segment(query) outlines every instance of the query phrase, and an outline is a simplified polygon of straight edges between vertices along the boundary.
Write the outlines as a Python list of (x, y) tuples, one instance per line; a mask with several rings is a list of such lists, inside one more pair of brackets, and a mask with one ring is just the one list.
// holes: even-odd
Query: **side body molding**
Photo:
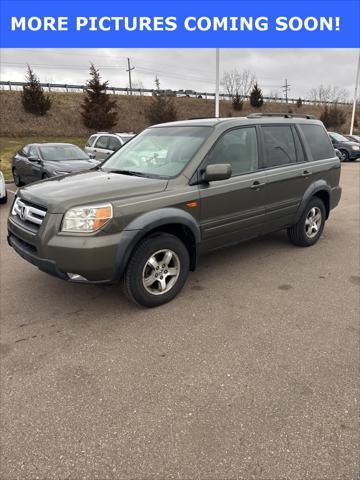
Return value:
[(166, 225), (181, 225), (188, 228), (191, 232), (194, 238), (196, 249), (193, 265), (194, 269), (196, 264), (196, 259), (199, 250), (198, 245), (201, 240), (201, 233), (200, 226), (194, 217), (187, 212), (177, 208), (162, 208), (145, 213), (136, 218), (126, 226), (122, 233), (121, 239), (118, 246), (116, 257), (116, 279), (121, 278), (132, 253), (138, 242), (151, 231)]

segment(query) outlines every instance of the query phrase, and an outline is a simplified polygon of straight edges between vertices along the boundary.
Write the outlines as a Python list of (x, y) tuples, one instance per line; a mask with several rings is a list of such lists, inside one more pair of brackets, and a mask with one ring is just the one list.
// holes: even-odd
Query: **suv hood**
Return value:
[(127, 198), (146, 195), (160, 192), (165, 190), (168, 182), (168, 180), (139, 177), (120, 174), (102, 172), (97, 170), (83, 173), (79, 173), (55, 177), (42, 181), (34, 183), (19, 190), (18, 196), (36, 205), (46, 207), (50, 213), (63, 213), (69, 208), (76, 206), (102, 202), (115, 201)]

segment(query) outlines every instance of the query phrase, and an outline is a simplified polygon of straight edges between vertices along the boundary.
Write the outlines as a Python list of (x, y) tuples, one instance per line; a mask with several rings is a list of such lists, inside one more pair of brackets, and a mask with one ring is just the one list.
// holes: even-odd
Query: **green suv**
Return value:
[(17, 253), (43, 271), (69, 281), (81, 283), (111, 283), (121, 280), (128, 297), (139, 304), (149, 307), (158, 306), (172, 299), (180, 292), (191, 270), (195, 270), (199, 254), (277, 230), (287, 229), (290, 240), (296, 245), (311, 246), (319, 239), (331, 209), (339, 203), (341, 192), (339, 185), (340, 162), (322, 123), (309, 116), (302, 117), (285, 114), (253, 114), (247, 117), (226, 119), (199, 119), (157, 125), (147, 129), (127, 143), (103, 163), (87, 172), (65, 175), (38, 182), (18, 190), (8, 219), (8, 241)]

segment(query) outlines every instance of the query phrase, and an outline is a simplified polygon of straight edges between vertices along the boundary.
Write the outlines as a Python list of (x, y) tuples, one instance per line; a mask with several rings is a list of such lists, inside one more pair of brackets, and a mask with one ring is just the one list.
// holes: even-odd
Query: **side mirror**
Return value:
[(28, 159), (29, 161), (34, 162), (40, 163), (40, 161), (41, 161), (39, 157), (33, 156), (29, 156)]
[(208, 182), (224, 180), (230, 178), (232, 174), (232, 169), (230, 164), (215, 164), (211, 165), (208, 165), (205, 170), (203, 174), (202, 179), (204, 182)]

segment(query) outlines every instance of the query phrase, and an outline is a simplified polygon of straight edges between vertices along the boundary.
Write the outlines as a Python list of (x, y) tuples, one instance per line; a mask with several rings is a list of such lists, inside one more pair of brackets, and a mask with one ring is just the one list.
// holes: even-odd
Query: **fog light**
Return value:
[(76, 282), (87, 282), (87, 279), (84, 277), (78, 274), (72, 273), (67, 272), (67, 274), (70, 280)]

